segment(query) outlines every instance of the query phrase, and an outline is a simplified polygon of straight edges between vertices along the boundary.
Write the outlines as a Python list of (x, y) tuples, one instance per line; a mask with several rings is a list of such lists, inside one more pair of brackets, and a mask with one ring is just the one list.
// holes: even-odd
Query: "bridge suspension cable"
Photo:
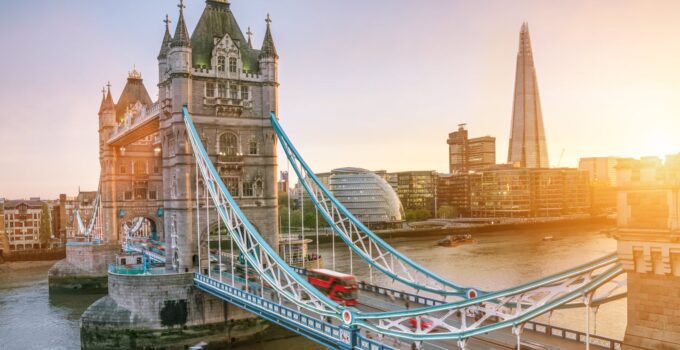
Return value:
[(350, 269), (353, 270), (352, 254), (356, 254), (370, 266), (380, 271), (389, 277), (419, 291), (426, 291), (445, 297), (452, 296), (458, 299), (464, 298), (469, 294), (478, 295), (482, 292), (458, 285), (429, 271), (402, 254), (385, 242), (369, 229), (343, 206), (322, 183), (303, 159), (282, 128), (273, 112), (270, 119), (288, 160), (305, 190), (318, 210), (334, 231), (349, 248)]
[[(187, 108), (183, 107), (183, 114), (188, 136), (200, 176), (209, 198), (217, 213), (219, 218), (227, 229), (233, 242), (239, 248), (246, 264), (245, 273), (250, 266), (281, 296), (297, 306), (321, 315), (340, 318), (340, 306), (309, 284), (307, 280), (293, 270), (266, 241), (247, 218), (238, 206), (220, 177), (200, 139)], [(210, 261), (210, 249), (208, 249), (208, 261)], [(200, 239), (198, 243), (200, 248)]]
[[(98, 190), (95, 199), (93, 203), (93, 209), (91, 217), (89, 222), (87, 226), (85, 225), (81, 215), (80, 208), (75, 209), (75, 214), (78, 230), (80, 236), (88, 237), (88, 239), (97, 241), (101, 241), (101, 227), (97, 230), (97, 225), (101, 223), (100, 214), (101, 213), (100, 209), (101, 203), (100, 190)], [(98, 233), (94, 232), (99, 231)]]

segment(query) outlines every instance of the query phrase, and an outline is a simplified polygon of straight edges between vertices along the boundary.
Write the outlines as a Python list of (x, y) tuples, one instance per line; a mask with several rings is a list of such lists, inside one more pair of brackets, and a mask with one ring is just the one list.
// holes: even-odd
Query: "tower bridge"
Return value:
[[(589, 348), (623, 349), (623, 342), (536, 323), (535, 318), (563, 308), (582, 308), (588, 316), (592, 308), (626, 296), (626, 270), (616, 253), (538, 280), (503, 290), (486, 290), (458, 284), (425, 268), (385, 242), (349, 212), (320, 181), (285, 132), (278, 114), (278, 56), (268, 15), (261, 49), (255, 49), (250, 34), (246, 40), (226, 1), (209, 0), (191, 37), (186, 27), (182, 0), (173, 36), (168, 19), (159, 55), (159, 99), (152, 103), (139, 72), (132, 70), (118, 102), (114, 102), (110, 84), (104, 93), (99, 113), (100, 157), (101, 173), (97, 212), (80, 230), (91, 239), (92, 246), (124, 243), (124, 251), (144, 254), (144, 268), (119, 266), (108, 269), (109, 295), (91, 306), (82, 317), (84, 333), (105, 329), (153, 331), (220, 324), (257, 315), (330, 348), (371, 350), (412, 348), (445, 349), (502, 349), (535, 346), (566, 349)], [(277, 148), (279, 144), (312, 203), (319, 219), (327, 221), (340, 245), (350, 250), (349, 275), (356, 269), (369, 270), (370, 279), (357, 284), (358, 304), (350, 306), (311, 285), (304, 266), (294, 266), (279, 245), (277, 196)], [(151, 222), (153, 238), (143, 245), (131, 238), (142, 227), (140, 217)], [(374, 285), (373, 275), (392, 282), (390, 286)], [(184, 317), (168, 319), (169, 314)]]

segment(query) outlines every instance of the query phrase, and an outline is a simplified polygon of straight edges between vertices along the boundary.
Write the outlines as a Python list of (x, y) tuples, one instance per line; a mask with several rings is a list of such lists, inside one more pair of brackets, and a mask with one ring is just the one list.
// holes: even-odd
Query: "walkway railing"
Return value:
[[(525, 325), (524, 330), (532, 331), (554, 337), (576, 341), (583, 343), (586, 343), (587, 336), (586, 333), (541, 323), (529, 321)], [(621, 350), (623, 345), (622, 341), (612, 339), (600, 336), (590, 334), (589, 336), (590, 344), (598, 346), (606, 349), (617, 350)]]
[[(311, 315), (303, 313), (282, 305), (277, 302), (267, 299), (201, 274), (195, 274), (194, 282), (197, 287), (219, 298), (224, 299), (251, 312), (313, 340), (322, 342), (331, 347), (338, 348), (351, 347), (351, 330), (341, 326), (337, 326), (319, 319)], [(386, 346), (378, 349), (391, 349)]]

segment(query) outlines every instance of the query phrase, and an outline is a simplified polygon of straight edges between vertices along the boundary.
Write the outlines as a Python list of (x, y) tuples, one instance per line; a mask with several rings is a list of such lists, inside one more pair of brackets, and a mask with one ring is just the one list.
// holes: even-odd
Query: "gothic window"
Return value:
[(242, 86), (241, 89), (241, 98), (244, 100), (248, 100), (250, 99), (249, 88), (248, 86)]
[(231, 85), (230, 92), (230, 98), (233, 99), (238, 99), (238, 89), (239, 91), (238, 85)]
[(207, 83), (206, 86), (206, 97), (214, 97), (215, 95), (215, 84), (213, 83)]
[(243, 182), (243, 197), (254, 197), (255, 193), (254, 192), (254, 186), (253, 182), (247, 181), (245, 182)]
[(219, 143), (219, 154), (222, 156), (233, 156), (237, 155), (238, 149), (238, 143), (237, 136), (231, 133), (225, 133), (220, 136)]
[(225, 72), (225, 57), (223, 56), (219, 56), (218, 58), (218, 62), (217, 67), (219, 72)]
[(131, 191), (127, 191), (124, 193), (124, 197), (126, 201), (128, 201), (132, 200), (133, 196), (132, 197), (132, 193)]
[(126, 167), (123, 165), (121, 165), (120, 168), (120, 174), (126, 174)]
[(237, 71), (237, 59), (232, 57), (230, 57), (229, 60), (229, 72), (234, 73)]
[(230, 194), (234, 197), (238, 197), (239, 195), (239, 178), (237, 177), (224, 177), (223, 180)]
[(257, 155), (258, 153), (258, 146), (257, 141), (253, 140), (252, 139), (249, 143), (249, 155)]
[(156, 200), (157, 198), (157, 192), (155, 191), (149, 191), (149, 199), (152, 200)]
[(226, 98), (227, 96), (227, 85), (225, 84), (219, 84), (218, 87), (218, 96), (221, 98)]

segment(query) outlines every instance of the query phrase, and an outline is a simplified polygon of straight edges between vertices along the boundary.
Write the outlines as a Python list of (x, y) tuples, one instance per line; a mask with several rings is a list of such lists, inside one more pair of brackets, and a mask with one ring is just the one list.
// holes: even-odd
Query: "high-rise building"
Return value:
[(592, 157), (588, 158), (581, 158), (579, 161), (579, 170), (585, 171), (589, 172), (591, 196), (591, 206), (594, 214), (613, 213), (616, 211), (616, 168), (619, 158), (613, 157)]
[(437, 188), (437, 202), (441, 211), (444, 206), (450, 207), (455, 216), (489, 217), (558, 217), (577, 214), (586, 214), (590, 212), (588, 173), (577, 169), (564, 168), (548, 169), (534, 169), (506, 166), (497, 167), (466, 173), (446, 175), (440, 175)]
[(443, 218), (469, 217), (470, 213), (470, 178), (474, 176), (474, 173), (456, 173), (454, 174), (439, 174), (437, 181), (437, 209), (438, 217)]
[(517, 57), (516, 74), (511, 135), (509, 143), (508, 162), (528, 168), (549, 168), (548, 154), (537, 80), (529, 33), (528, 24), (524, 23), (521, 27), (519, 49)]
[[(408, 215), (408, 210), (426, 210), (428, 213), (427, 217), (434, 217), (436, 210), (436, 195), (437, 171), (406, 171), (396, 173), (397, 185), (397, 193), (402, 204)], [(395, 178), (389, 175), (387, 175), (388, 183)]]
[(495, 138), (490, 136), (474, 138), (468, 138), (468, 132), (465, 128), (465, 124), (460, 124), (458, 130), (450, 134), (447, 142), (449, 146), (449, 172), (454, 173), (465, 172), (469, 170), (481, 169), (496, 164), (496, 159)]

